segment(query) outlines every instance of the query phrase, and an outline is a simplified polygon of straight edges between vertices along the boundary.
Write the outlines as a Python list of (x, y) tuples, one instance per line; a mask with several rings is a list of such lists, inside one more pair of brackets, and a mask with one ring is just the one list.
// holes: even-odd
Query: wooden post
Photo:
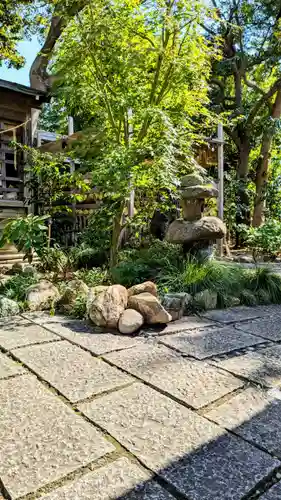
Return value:
[(72, 116), (68, 116), (68, 136), (71, 136), (74, 132), (74, 121)]
[[(217, 129), (218, 157), (218, 214), (219, 218), (223, 221), (224, 213), (224, 157), (223, 144), (224, 140), (223, 131), (223, 126), (220, 122)], [(219, 257), (223, 256), (223, 239), (217, 240), (217, 247)]]

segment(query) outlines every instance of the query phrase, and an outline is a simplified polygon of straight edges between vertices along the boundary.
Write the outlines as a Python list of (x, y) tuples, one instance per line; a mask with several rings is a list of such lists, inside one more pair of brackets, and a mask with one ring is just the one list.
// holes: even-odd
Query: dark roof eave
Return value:
[(5, 80), (0, 79), (0, 90), (3, 89), (14, 91), (23, 94), (33, 97), (38, 100), (42, 102), (48, 101), (49, 99), (48, 93), (41, 90), (39, 90), (20, 84), (14, 82), (10, 82)]

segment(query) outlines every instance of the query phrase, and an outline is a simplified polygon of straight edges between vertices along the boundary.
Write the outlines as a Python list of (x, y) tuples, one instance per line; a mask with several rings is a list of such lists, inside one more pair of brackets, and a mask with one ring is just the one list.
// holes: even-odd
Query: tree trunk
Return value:
[(121, 238), (121, 234), (123, 227), (123, 215), (124, 209), (126, 205), (126, 201), (122, 201), (120, 207), (120, 208), (114, 218), (113, 223), (111, 242), (110, 255), (110, 268), (114, 267), (117, 263), (118, 250), (120, 245)]
[(237, 224), (243, 224), (250, 225), (250, 212), (248, 188), (248, 177), (249, 161), (250, 147), (249, 140), (245, 139), (241, 144), (239, 154), (239, 161), (237, 175), (238, 180), (237, 199), (237, 213), (236, 220)]
[[(265, 201), (266, 189), (268, 178), (268, 172), (270, 161), (270, 154), (274, 132), (275, 134), (274, 125), (265, 130), (263, 135), (261, 147), (261, 151), (256, 174), (256, 192), (254, 209), (253, 218), (253, 227), (259, 227), (263, 223), (264, 219)], [(276, 95), (275, 101), (273, 105), (271, 117), (274, 119), (279, 119), (281, 115), (281, 89), (279, 89)]]

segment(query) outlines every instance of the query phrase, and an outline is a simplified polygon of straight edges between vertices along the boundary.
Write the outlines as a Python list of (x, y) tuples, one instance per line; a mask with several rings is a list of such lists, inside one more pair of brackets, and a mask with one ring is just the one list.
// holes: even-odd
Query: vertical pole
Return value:
[[(217, 129), (218, 149), (218, 215), (221, 220), (223, 220), (224, 214), (224, 158), (223, 143), (224, 139), (223, 130), (223, 126), (220, 122)], [(223, 239), (217, 240), (217, 246), (218, 254), (221, 258), (223, 255)]]
[(74, 121), (72, 116), (68, 116), (68, 136), (72, 135), (74, 132)]

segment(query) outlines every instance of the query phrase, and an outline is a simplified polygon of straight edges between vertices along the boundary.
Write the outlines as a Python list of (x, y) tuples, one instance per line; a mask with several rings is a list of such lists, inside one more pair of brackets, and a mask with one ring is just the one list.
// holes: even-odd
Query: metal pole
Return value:
[[(218, 149), (218, 215), (221, 220), (223, 220), (224, 214), (224, 161), (223, 140), (224, 142), (223, 126), (220, 122), (217, 129)], [(217, 248), (220, 258), (223, 254), (223, 239), (217, 240)]]

